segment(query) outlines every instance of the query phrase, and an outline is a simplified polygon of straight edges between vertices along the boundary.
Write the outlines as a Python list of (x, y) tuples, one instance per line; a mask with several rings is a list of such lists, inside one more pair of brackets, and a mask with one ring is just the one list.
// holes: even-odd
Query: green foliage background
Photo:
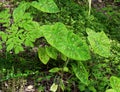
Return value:
[[(116, 2), (109, 2), (104, 0), (103, 2), (102, 8), (100, 8), (101, 4), (100, 2), (92, 2), (93, 5), (91, 11), (90, 10), (91, 5), (89, 0), (89, 4), (87, 1), (61, 0), (40, 0), (36, 1), (22, 0), (23, 1), (16, 0), (3, 2), (0, 3), (1, 7), (0, 16), (0, 35), (1, 39), (0, 44), (1, 53), (0, 68), (1, 68), (0, 72), (1, 84), (11, 79), (18, 78), (22, 77), (27, 79), (30, 75), (36, 81), (35, 85), (40, 91), (49, 89), (50, 90), (55, 90), (51, 85), (55, 83), (56, 86), (58, 86), (58, 92), (65, 91), (74, 91), (73, 86), (78, 90), (76, 91), (85, 92), (103, 92), (111, 87), (115, 90), (115, 86), (113, 80), (120, 81), (116, 79), (118, 78), (113, 78), (112, 75), (120, 77), (120, 72), (119, 74), (120, 66), (120, 42), (119, 44), (120, 38), (120, 24), (119, 19), (120, 15), (119, 10), (119, 5), (115, 6)], [(109, 82), (110, 76), (111, 78), (111, 85)], [(32, 50), (36, 48), (38, 52)], [(44, 84), (44, 81), (47, 81), (47, 84)], [(52, 84), (48, 82), (52, 80)], [(42, 76), (41, 79), (37, 76)], [(115, 3), (112, 6), (111, 3)], [(7, 9), (7, 4), (9, 5)], [(93, 6), (98, 5), (98, 7)], [(41, 83), (41, 85), (37, 84)]]

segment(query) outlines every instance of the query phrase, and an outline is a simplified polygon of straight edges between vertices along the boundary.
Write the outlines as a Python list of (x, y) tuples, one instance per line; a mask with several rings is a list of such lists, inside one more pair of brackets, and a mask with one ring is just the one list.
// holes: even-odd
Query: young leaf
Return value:
[(110, 83), (112, 87), (115, 91), (116, 92), (120, 92), (120, 78), (118, 78), (114, 76), (113, 75), (110, 79)]
[(24, 43), (26, 47), (27, 46), (34, 47), (34, 44), (28, 39), (26, 39)]
[(47, 46), (45, 47), (47, 55), (51, 58), (56, 60), (57, 58), (57, 51), (54, 47), (48, 46), (50, 47)]
[(53, 83), (51, 87), (50, 86), (50, 91), (55, 92), (57, 91), (58, 87), (58, 85), (54, 83)]
[(14, 50), (16, 55), (17, 54), (20, 53), (18, 52), (24, 51), (23, 47), (20, 45), (21, 46), (17, 45)]
[(9, 44), (7, 45), (7, 49), (5, 50), (9, 51), (13, 49), (14, 47), (14, 43)]
[(87, 85), (88, 85), (89, 81), (88, 80), (88, 73), (85, 68), (83, 64), (81, 64), (83, 63), (79, 61), (77, 64), (72, 64), (72, 68), (77, 78), (83, 83)]
[(43, 64), (47, 64), (50, 58), (47, 54), (44, 47), (39, 47), (38, 52), (39, 59), (40, 59)]
[(52, 26), (48, 25), (42, 26), (41, 29), (43, 32), (43, 34), (49, 44), (55, 48), (63, 54), (70, 58), (74, 59), (75, 60), (86, 60), (90, 59), (89, 49), (86, 43), (86, 42), (79, 38), (79, 36), (78, 36), (72, 32), (68, 31), (65, 26), (64, 24), (60, 23), (56, 23), (56, 24)]
[(6, 41), (7, 37), (7, 34), (1, 31), (0, 32), (0, 36), (2, 37), (2, 41)]
[(24, 12), (25, 14), (26, 9), (28, 9), (30, 5), (29, 4), (28, 2), (21, 2), (19, 6), (16, 8), (15, 9), (13, 12), (14, 23), (15, 22), (19, 22), (24, 16)]
[(26, 31), (27, 29), (28, 35), (29, 37), (30, 35), (34, 38), (37, 39), (35, 38), (39, 38), (43, 36), (42, 32), (41, 32), (39, 23), (35, 22), (35, 21), (30, 20), (28, 21), (22, 21), (22, 24), (19, 23), (21, 27), (25, 29)]
[(54, 73), (58, 72), (62, 69), (61, 68), (55, 67), (51, 69), (50, 68), (49, 72)]
[(55, 13), (59, 12), (59, 10), (57, 6), (54, 1), (55, 0), (39, 0), (39, 2), (33, 1), (31, 4), (31, 6), (35, 7), (35, 8), (44, 12), (51, 13)]
[(6, 27), (10, 26), (10, 16), (11, 16), (9, 12), (10, 12), (9, 9), (6, 9), (0, 12), (0, 23), (2, 23), (4, 27)]
[(97, 33), (92, 30), (88, 28), (87, 27), (86, 31), (88, 35), (88, 39), (92, 48), (95, 53), (100, 55), (104, 57), (108, 57), (110, 54), (110, 42), (108, 38), (103, 31), (98, 33)]

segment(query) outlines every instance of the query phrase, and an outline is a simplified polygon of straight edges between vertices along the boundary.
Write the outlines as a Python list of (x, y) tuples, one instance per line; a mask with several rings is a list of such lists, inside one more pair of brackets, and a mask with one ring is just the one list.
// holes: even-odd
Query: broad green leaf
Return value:
[(116, 92), (120, 92), (120, 78), (118, 78), (114, 76), (113, 75), (110, 79), (110, 83), (112, 87), (115, 91)]
[(43, 11), (44, 12), (51, 13), (55, 13), (59, 12), (59, 10), (57, 6), (54, 1), (55, 0), (39, 0), (39, 2), (35, 1), (34, 1), (30, 4), (37, 9)]
[(64, 24), (60, 23), (55, 23), (57, 24), (50, 26), (52, 25), (46, 25), (41, 27), (41, 29), (43, 32), (43, 34), (49, 44), (55, 48), (63, 54), (70, 58), (74, 59), (75, 60), (86, 60), (90, 59), (90, 56), (89, 49), (85, 41), (84, 41), (78, 36), (72, 32), (67, 30)]
[(56, 54), (58, 53), (56, 49), (55, 48), (50, 46), (47, 46), (45, 47), (47, 55), (51, 58), (56, 60), (58, 55)]
[(18, 45), (14, 48), (15, 54), (17, 54), (22, 51), (24, 51), (23, 47), (20, 45)]
[(78, 64), (72, 64), (72, 68), (77, 78), (83, 83), (87, 85), (88, 85), (89, 81), (88, 80), (88, 73), (83, 64), (81, 64), (83, 63), (79, 61), (79, 62), (76, 63)]
[(54, 83), (53, 83), (51, 87), (50, 86), (50, 91), (55, 92), (57, 91), (58, 87), (58, 85)]
[(38, 52), (39, 59), (40, 59), (43, 64), (47, 64), (50, 58), (47, 54), (45, 48), (43, 47), (39, 47)]
[(88, 35), (88, 39), (92, 48), (94, 52), (95, 53), (101, 55), (99, 56), (108, 57), (110, 54), (110, 42), (108, 38), (103, 31), (101, 32), (99, 32), (97, 33), (92, 30), (88, 28), (87, 27), (86, 31)]
[(13, 12), (13, 16), (14, 22), (19, 22), (24, 16), (25, 12), (29, 7), (30, 6), (28, 2), (21, 2), (19, 6), (16, 8), (15, 9)]
[(61, 68), (55, 67), (51, 69), (50, 68), (49, 72), (54, 73), (58, 72), (62, 69)]
[(117, 92), (113, 89), (109, 89), (104, 92)]

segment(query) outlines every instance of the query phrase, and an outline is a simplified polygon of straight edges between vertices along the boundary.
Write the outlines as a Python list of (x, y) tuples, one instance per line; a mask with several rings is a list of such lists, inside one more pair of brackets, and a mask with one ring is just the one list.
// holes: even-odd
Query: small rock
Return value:
[(30, 85), (26, 88), (30, 89), (33, 89), (33, 85)]
[(28, 91), (33, 92), (35, 91), (35, 90), (33, 85), (30, 85), (26, 87), (25, 91), (30, 92)]

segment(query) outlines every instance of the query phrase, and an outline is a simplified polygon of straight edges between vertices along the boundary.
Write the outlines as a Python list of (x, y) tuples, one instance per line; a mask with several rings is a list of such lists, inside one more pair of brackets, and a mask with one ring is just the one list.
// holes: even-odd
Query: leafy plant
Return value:
[(110, 82), (112, 89), (109, 89), (105, 91), (107, 92), (120, 92), (120, 79), (114, 76), (113, 75), (110, 79)]
[[(30, 12), (26, 12), (30, 6), (32, 6), (38, 9), (39, 6), (39, 10), (46, 12), (50, 12), (54, 13), (59, 11), (57, 7), (53, 1), (48, 1), (47, 4), (45, 0), (41, 2), (35, 2), (35, 1), (31, 3), (29, 2), (21, 2), (17, 8), (15, 8), (12, 15), (10, 15), (9, 10), (8, 10), (1, 12), (1, 23), (7, 23), (6, 25), (2, 25), (4, 26), (8, 25), (9, 23), (9, 25), (5, 31), (6, 32), (0, 32), (1, 36), (2, 36), (2, 40), (3, 42), (1, 44), (5, 42), (6, 42), (7, 47), (6, 50), (9, 51), (13, 49), (15, 50), (13, 51), (17, 54), (21, 51), (25, 50), (24, 49), (23, 47), (24, 45), (27, 46), (33, 47), (33, 41), (34, 43), (36, 39), (41, 37), (42, 35), (42, 33), (40, 31), (40, 27), (38, 23), (39, 22), (33, 21), (33, 17), (32, 17)], [(13, 18), (12, 20), (13, 20), (12, 24), (10, 26), (10, 16), (14, 17)], [(52, 7), (52, 11), (50, 10), (45, 10), (47, 9), (51, 9), (51, 4), (53, 4)], [(46, 4), (44, 5), (41, 4)], [(3, 16), (8, 16), (6, 17)]]
[[(76, 25), (78, 23), (82, 24), (82, 28), (81, 29), (81, 24), (79, 28), (84, 31), (83, 33), (87, 35), (87, 39), (82, 33), (82, 37), (78, 34), (76, 34), (64, 25), (63, 23), (59, 22), (49, 25), (40, 25), (39, 22), (35, 21), (32, 15), (31, 8), (34, 8), (43, 12), (48, 13), (58, 13), (59, 11), (58, 7), (57, 6), (53, 0), (38, 0), (40, 1), (24, 2), (20, 2), (17, 8), (13, 9), (13, 11), (10, 15), (10, 11), (8, 10), (1, 12), (0, 17), (0, 22), (5, 29), (0, 31), (0, 36), (2, 37), (1, 46), (4, 44), (6, 45), (6, 51), (8, 52), (12, 50), (17, 54), (22, 51), (24, 51), (24, 47), (28, 46), (30, 47), (34, 47), (34, 42), (35, 42), (37, 38), (43, 38), (45, 39), (47, 44), (46, 44), (42, 46), (38, 47), (38, 56), (40, 60), (43, 64), (47, 64), (51, 59), (58, 60), (59, 57), (66, 62), (63, 63), (65, 63), (63, 67), (62, 68), (58, 67), (53, 68), (48, 71), (54, 73), (58, 72), (65, 73), (63, 72), (68, 72), (73, 73), (74, 71), (75, 76), (84, 84), (87, 86), (90, 85), (90, 81), (88, 80), (89, 74), (88, 70), (84, 67), (83, 61), (91, 60), (93, 59), (93, 55), (92, 54), (94, 53), (103, 57), (108, 58), (110, 55), (110, 42), (108, 38), (104, 32), (94, 32), (97, 31), (101, 31), (102, 28), (97, 30), (94, 29), (98, 29), (92, 26), (95, 22), (93, 24), (92, 21), (97, 20), (93, 15), (90, 15), (91, 7), (91, 0), (89, 0), (89, 16), (84, 10), (83, 14), (85, 18), (81, 15), (79, 13), (79, 19), (82, 19), (81, 22), (75, 22), (73, 17), (72, 19), (71, 17), (72, 24)], [(64, 91), (64, 86), (60, 86), (64, 83), (60, 80), (62, 80), (63, 76), (61, 76), (62, 78), (58, 79), (60, 82), (56, 84), (56, 82), (53, 82), (53, 84), (51, 87), (52, 92), (53, 91), (57, 91), (59, 85)], [(93, 86), (90, 86), (89, 89), (91, 90), (95, 90)], [(72, 67), (72, 69), (67, 67), (71, 67), (68, 64), (69, 62)], [(7, 16), (8, 17), (4, 17), (3, 15)], [(70, 72), (69, 68), (70, 69), (72, 70)], [(9, 21), (12, 20), (12, 22)]]

